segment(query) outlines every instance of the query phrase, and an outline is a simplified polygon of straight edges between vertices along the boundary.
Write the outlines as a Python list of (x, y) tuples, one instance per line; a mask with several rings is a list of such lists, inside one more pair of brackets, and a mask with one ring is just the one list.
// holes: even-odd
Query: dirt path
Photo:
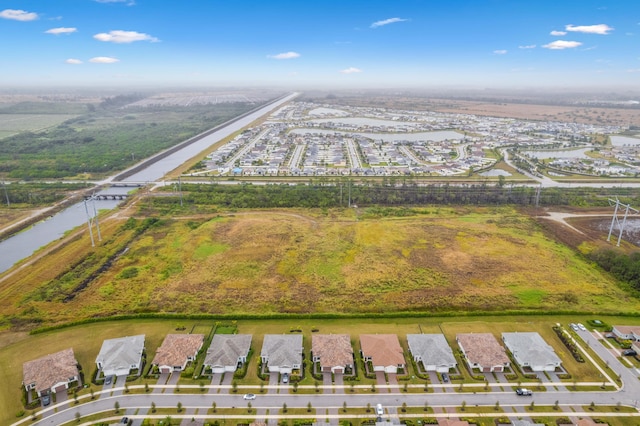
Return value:
[(586, 234), (568, 223), (565, 219), (572, 218), (599, 217), (607, 217), (612, 215), (602, 214), (580, 214), (560, 212), (554, 212), (548, 211), (545, 216), (536, 216), (536, 218), (551, 220), (559, 223), (571, 229), (580, 234), (585, 235)]

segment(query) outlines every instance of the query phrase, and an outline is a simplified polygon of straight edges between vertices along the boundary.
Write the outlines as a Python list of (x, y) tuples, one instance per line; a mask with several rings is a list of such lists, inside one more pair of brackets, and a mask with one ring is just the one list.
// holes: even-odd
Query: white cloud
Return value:
[(390, 24), (400, 22), (408, 21), (408, 19), (405, 19), (396, 17), (394, 18), (390, 18), (385, 20), (377, 21), (371, 24), (369, 28), (376, 28)]
[(64, 61), (66, 62), (64, 63), (76, 65), (76, 64), (80, 64), (84, 63), (82, 61), (78, 59), (71, 58)]
[(532, 49), (536, 48), (536, 47), (535, 43), (534, 45), (523, 45), (517, 47), (520, 49)]
[(281, 60), (286, 59), (292, 59), (297, 58), (301, 56), (299, 53), (291, 51), (287, 52), (281, 53), (274, 55), (269, 55), (267, 56), (268, 58)]
[(494, 50), (493, 53), (497, 55), (502, 55), (507, 54), (508, 51), (503, 49), (499, 50)]
[(89, 62), (96, 63), (107, 64), (119, 62), (120, 61), (116, 58), (110, 57), (94, 57), (89, 60)]
[(640, 73), (640, 68), (636, 68), (638, 69), (628, 69), (627, 72), (632, 73)]
[(30, 21), (38, 19), (38, 14), (33, 12), (29, 12), (22, 10), (10, 9), (6, 9), (0, 12), (0, 18), (16, 20), (21, 21)]
[(57, 28), (53, 28), (46, 31), (44, 33), (57, 35), (62, 34), (68, 34), (72, 33), (77, 32), (77, 28), (71, 28), (73, 27), (68, 28), (64, 27), (61, 27)]
[(349, 68), (339, 71), (340, 73), (347, 74), (351, 74), (364, 72), (362, 70), (354, 67), (349, 67)]
[(582, 45), (582, 42), (572, 41), (558, 40), (542, 46), (544, 48), (550, 49), (553, 50), (560, 50), (578, 47)]
[(565, 28), (566, 31), (586, 33), (595, 34), (605, 35), (614, 29), (605, 24), (596, 24), (598, 25), (582, 26), (566, 25)]
[(94, 38), (100, 41), (106, 42), (121, 43), (129, 43), (137, 41), (147, 41), (156, 42), (160, 41), (156, 38), (144, 33), (140, 33), (133, 31), (114, 30), (107, 33), (101, 33), (94, 35)]
[(567, 34), (568, 33), (564, 31), (560, 31), (554, 30), (550, 32), (550, 35), (555, 36), (563, 36)]

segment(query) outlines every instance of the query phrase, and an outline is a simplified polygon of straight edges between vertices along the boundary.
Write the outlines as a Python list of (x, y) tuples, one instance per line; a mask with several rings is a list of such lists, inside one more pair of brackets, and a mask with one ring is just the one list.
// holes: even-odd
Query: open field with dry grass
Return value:
[(509, 207), (489, 208), (432, 207), (414, 210), (411, 216), (381, 218), (367, 210), (288, 210), (256, 211), (164, 219), (142, 229), (143, 219), (102, 221), (103, 243), (93, 250), (87, 237), (77, 237), (36, 263), (0, 281), (0, 307), (4, 328), (58, 323), (99, 316), (133, 313), (275, 314), (415, 312), (419, 313), (521, 311), (637, 312), (640, 301), (609, 275), (596, 268), (573, 249), (557, 241), (553, 232), (542, 227), (536, 220)]

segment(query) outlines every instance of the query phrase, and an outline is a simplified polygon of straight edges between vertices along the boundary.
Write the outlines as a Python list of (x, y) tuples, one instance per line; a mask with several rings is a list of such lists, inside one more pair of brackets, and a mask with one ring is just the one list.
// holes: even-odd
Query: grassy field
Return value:
[(162, 220), (145, 229), (138, 228), (142, 222), (102, 221), (103, 245), (92, 250), (88, 238), (80, 238), (0, 283), (0, 310), (5, 327), (22, 324), (66, 322), (96, 316), (145, 312), (226, 314), (319, 313), (378, 313), (401, 312), (438, 313), (520, 311), (638, 312), (640, 301), (625, 291), (614, 279), (541, 230), (534, 220), (508, 207), (461, 209), (446, 207), (420, 209), (413, 216), (379, 218), (365, 210), (297, 211), (253, 211)]
[(0, 139), (25, 131), (36, 131), (41, 130), (60, 124), (69, 119), (76, 117), (77, 114), (72, 115), (68, 114), (0, 114)]

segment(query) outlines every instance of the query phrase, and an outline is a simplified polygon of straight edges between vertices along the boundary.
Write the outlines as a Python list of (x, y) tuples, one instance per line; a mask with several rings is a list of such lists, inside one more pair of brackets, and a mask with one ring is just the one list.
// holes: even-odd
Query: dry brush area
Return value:
[(100, 316), (144, 312), (228, 314), (319, 313), (365, 313), (414, 312), (419, 313), (529, 311), (633, 312), (640, 308), (640, 302), (624, 290), (612, 277), (601, 271), (574, 250), (560, 242), (532, 218), (511, 208), (422, 208), (409, 217), (379, 217), (352, 210), (308, 211), (296, 210), (256, 211), (160, 220), (142, 229), (143, 217), (130, 222), (104, 221), (104, 243), (92, 251), (87, 238), (77, 238), (32, 266), (18, 272), (0, 284), (0, 306), (5, 326), (33, 326), (35, 321), (47, 324)]

